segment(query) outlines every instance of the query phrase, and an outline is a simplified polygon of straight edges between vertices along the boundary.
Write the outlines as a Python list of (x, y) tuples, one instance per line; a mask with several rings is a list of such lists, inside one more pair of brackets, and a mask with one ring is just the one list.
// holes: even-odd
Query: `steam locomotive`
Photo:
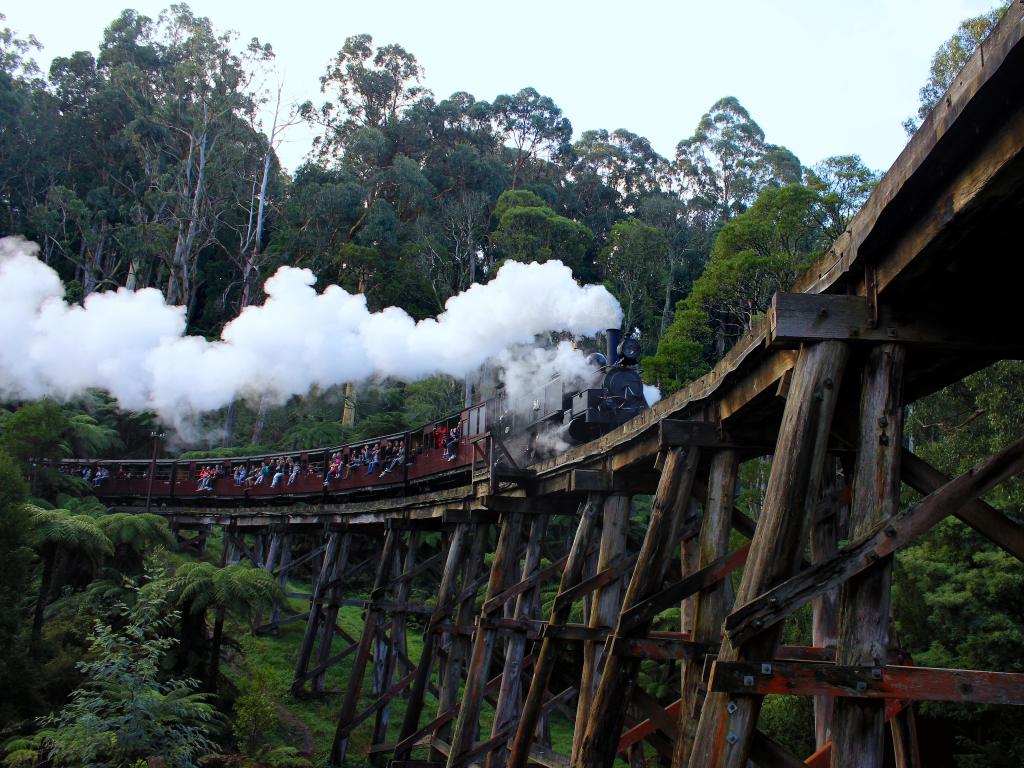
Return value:
[(645, 398), (639, 369), (640, 343), (634, 335), (622, 337), (618, 329), (607, 329), (607, 354), (593, 353), (587, 359), (593, 367), (591, 386), (580, 389), (569, 387), (559, 378), (555, 378), (531, 394), (529, 403), (505, 403), (498, 395), (498, 434), (528, 460), (543, 458), (570, 446), (587, 442), (630, 420), (649, 406)]
[[(519, 468), (602, 435), (648, 408), (638, 367), (640, 344), (633, 335), (621, 339), (618, 329), (607, 331), (607, 354), (594, 353), (588, 358), (593, 367), (589, 386), (578, 388), (555, 378), (529, 395), (524, 402), (512, 402), (504, 391), (453, 414), (411, 430), (358, 441), (352, 444), (229, 459), (157, 460), (67, 460), (59, 462), (60, 471), (90, 479), (101, 468), (106, 470), (103, 481), (93, 481), (96, 494), (111, 503), (140, 504), (144, 501), (206, 504), (215, 499), (224, 504), (287, 503), (294, 499), (361, 498), (382, 494), (403, 495), (462, 484), (492, 461), (503, 462), (503, 456), (512, 457)], [(350, 464), (344, 471), (336, 471), (338, 457), (354, 456), (360, 449), (386, 446), (396, 452), (400, 446), (404, 460), (390, 472), (385, 459), (375, 466)], [(237, 469), (250, 479), (262, 466), (278, 461), (289, 461), (294, 473), (277, 481), (239, 483), (233, 476)], [(505, 451), (489, 451), (489, 439), (497, 437)], [(205, 468), (208, 480), (201, 480)]]

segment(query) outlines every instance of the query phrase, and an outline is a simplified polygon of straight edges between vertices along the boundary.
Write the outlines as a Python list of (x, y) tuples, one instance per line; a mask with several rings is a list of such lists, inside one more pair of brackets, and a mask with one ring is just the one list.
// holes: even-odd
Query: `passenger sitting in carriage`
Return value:
[(403, 441), (399, 446), (386, 466), (379, 476), (382, 477), (392, 471), (403, 463), (405, 459), (405, 446)]

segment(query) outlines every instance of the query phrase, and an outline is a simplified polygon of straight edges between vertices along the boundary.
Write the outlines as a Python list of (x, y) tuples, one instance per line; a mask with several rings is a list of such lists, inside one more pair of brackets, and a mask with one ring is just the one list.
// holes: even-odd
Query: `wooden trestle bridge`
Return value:
[[(368, 760), (395, 766), (610, 766), (618, 754), (639, 767), (652, 751), (674, 766), (793, 766), (806, 764), (757, 730), (758, 711), (766, 694), (814, 696), (817, 750), (806, 765), (880, 766), (891, 743), (897, 766), (920, 766), (912, 702), (926, 700), (1024, 705), (1024, 674), (914, 667), (889, 629), (892, 554), (951, 514), (1024, 560), (1024, 527), (978, 498), (1024, 468), (1024, 439), (1009, 445), (969, 473), (951, 480), (907, 449), (903, 436), (904, 406), (998, 360), (1024, 358), (1019, 322), (1024, 204), (1024, 6), (1016, 2), (966, 67), (845, 232), (790, 291), (776, 296), (765, 322), (737, 343), (712, 372), (610, 434), (511, 476), (479, 472), (468, 485), (422, 496), (287, 507), (163, 508), (178, 530), (224, 526), (232, 554), (281, 573), (303, 561), (317, 563), (308, 613), (271, 617), (273, 622), (305, 621), (305, 638), (294, 674), (294, 690), (322, 688), (326, 669), (344, 658), (351, 663), (330, 760), (341, 764), (355, 728), (374, 729)], [(738, 466), (755, 457), (771, 457), (770, 477), (756, 524), (734, 507)], [(351, 550), (361, 536), (376, 541), (375, 577), (364, 601), (343, 600)], [(676, 702), (660, 701), (639, 683), (644, 660), (680, 670), (683, 696)], [(807, 603), (813, 608), (813, 646), (780, 646), (782, 622)], [(339, 606), (356, 602), (366, 609), (362, 634), (332, 656)], [(555, 754), (549, 745), (548, 716), (557, 709), (576, 722), (572, 754)], [(631, 496), (654, 494), (644, 540), (629, 546)], [(422, 616), (422, 656), (414, 661), (407, 654), (408, 616)], [(679, 631), (651, 631), (656, 615), (681, 605)], [(313, 551), (293, 553), (288, 541), (313, 531), (320, 539)], [(557, 582), (559, 591), (546, 616), (541, 614), (540, 589)], [(430, 585), (431, 605), (411, 603), (412, 584)], [(909, 509), (900, 505), (901, 482), (921, 495)], [(404, 719), (389, 723), (389, 702), (405, 698)], [(425, 532), (442, 531), (440, 549), (420, 546)], [(494, 713), (490, 728), (479, 727), (485, 700)], [(733, 530), (750, 541), (730, 552)], [(569, 621), (581, 603), (583, 622)]]

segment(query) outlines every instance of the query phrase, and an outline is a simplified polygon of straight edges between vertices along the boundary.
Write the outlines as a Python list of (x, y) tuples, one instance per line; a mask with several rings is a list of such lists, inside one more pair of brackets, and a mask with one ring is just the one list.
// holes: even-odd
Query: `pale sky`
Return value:
[[(765, 131), (769, 142), (788, 146), (806, 166), (835, 154), (858, 153), (871, 168), (887, 170), (907, 141), (900, 122), (917, 110), (917, 93), (926, 78), (932, 54), (964, 18), (989, 10), (997, 0), (859, 0), (736, 0), (716, 2), (634, 0), (630, 2), (527, 0), (504, 4), (458, 0), (362, 2), (192, 0), (193, 12), (210, 17), (217, 30), (234, 29), (243, 42), (254, 36), (273, 45), (285, 85), (285, 100), (321, 102), (318, 78), (348, 35), (369, 32), (377, 44), (397, 43), (416, 56), (426, 73), (425, 84), (439, 100), (460, 89), (485, 100), (529, 86), (554, 99), (572, 123), (577, 137), (583, 130), (625, 128), (648, 138), (658, 152), (672, 159), (677, 142), (691, 135), (701, 115), (721, 96), (736, 96)], [(167, 2), (111, 0), (23, 2), (3, 9), (8, 25), (23, 35), (35, 34), (46, 48), (36, 59), (45, 71), (52, 57), (84, 49), (96, 51), (104, 29), (127, 6), (155, 18)], [(286, 168), (294, 169), (309, 150), (311, 133), (302, 125), (291, 129), (279, 153)]]

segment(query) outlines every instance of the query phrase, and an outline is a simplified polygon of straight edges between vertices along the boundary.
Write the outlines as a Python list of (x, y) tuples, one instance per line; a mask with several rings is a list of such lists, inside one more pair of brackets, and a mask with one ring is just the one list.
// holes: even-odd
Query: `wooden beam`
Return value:
[[(669, 566), (673, 549), (677, 546), (680, 523), (689, 504), (700, 459), (700, 450), (694, 447), (684, 455), (681, 449), (676, 448), (669, 451), (665, 460), (658, 489), (653, 500), (649, 524), (637, 563), (623, 602), (623, 608), (627, 610), (656, 592), (663, 582)], [(608, 654), (594, 700), (593, 710), (587, 723), (577, 765), (583, 768), (610, 768), (615, 758), (615, 751), (625, 718), (625, 708), (639, 671), (640, 660)]]
[(613, 473), (601, 470), (576, 469), (571, 471), (570, 477), (569, 490), (575, 492), (597, 492), (608, 493), (613, 490)]
[(1018, 337), (999, 338), (989, 327), (984, 334), (969, 332), (964, 324), (953, 327), (925, 317), (919, 311), (911, 318), (901, 318), (890, 308), (882, 305), (877, 323), (871, 323), (868, 298), (864, 296), (778, 292), (774, 295), (768, 313), (768, 345), (794, 347), (805, 342), (833, 339), (856, 342), (909, 344), (917, 347), (990, 354), (996, 357), (1017, 357), (1024, 353), (1024, 345)]
[(636, 554), (623, 554), (610, 563), (607, 567), (588, 579), (582, 580), (575, 586), (559, 592), (555, 600), (555, 607), (560, 609), (570, 607), (575, 602), (596, 589), (605, 585), (629, 571), (634, 565), (636, 561)]
[(918, 701), (943, 701), (967, 703), (1024, 706), (1024, 674), (908, 666), (863, 667), (803, 662), (718, 661), (713, 665), (710, 690), (748, 695), (782, 694), (807, 696), (822, 695), (850, 698), (891, 699)]
[(659, 422), (659, 441), (662, 449), (678, 447), (688, 448), (692, 446), (701, 447), (716, 447), (722, 445), (723, 441), (717, 425), (711, 422), (674, 419), (664, 419)]
[[(1020, 560), (1024, 561), (1024, 527), (980, 499), (974, 499), (954, 514), (962, 521)], [(901, 473), (903, 482), (922, 494), (930, 494), (949, 482), (950, 478), (904, 447), (901, 460)]]
[(728, 617), (725, 624), (726, 633), (734, 643), (741, 643), (791, 614), (812, 599), (869, 567), (932, 528), (935, 524), (1006, 479), (1024, 471), (1024, 437), (929, 495), (918, 504), (878, 525), (868, 534), (852, 542), (832, 557), (805, 570), (748, 601)]
[(617, 632), (625, 636), (633, 633), (636, 628), (652, 621), (657, 615), (702, 590), (712, 587), (745, 563), (750, 549), (749, 542), (735, 551), (717, 559), (705, 567), (684, 578), (665, 587), (650, 597), (638, 603), (622, 613)]

